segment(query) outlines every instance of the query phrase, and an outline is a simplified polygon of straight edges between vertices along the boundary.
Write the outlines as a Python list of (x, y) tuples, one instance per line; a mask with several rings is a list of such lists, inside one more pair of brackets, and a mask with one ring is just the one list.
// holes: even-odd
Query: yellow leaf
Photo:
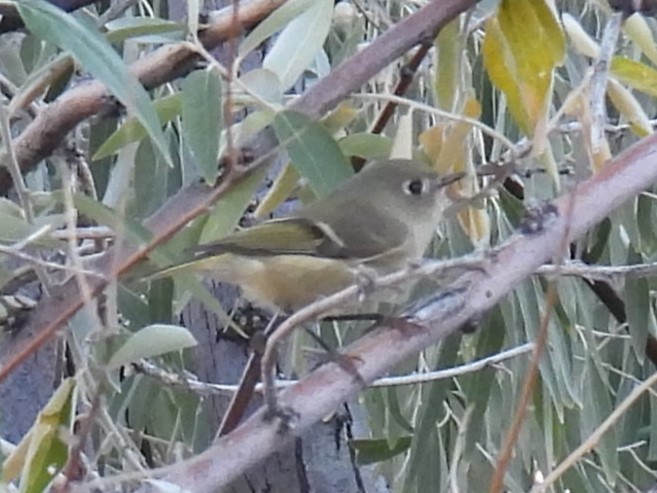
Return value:
[[(448, 128), (446, 137), (435, 165), (437, 171), (445, 173), (451, 171), (465, 171), (466, 167), (468, 151), (467, 146), (467, 139), (470, 134), (471, 129), (471, 125), (465, 122), (455, 121)], [(462, 112), (464, 116), (474, 119), (479, 118), (481, 111), (481, 107), (475, 98), (471, 97), (465, 103)]]
[(345, 102), (341, 102), (338, 107), (327, 115), (321, 122), (329, 133), (334, 134), (345, 127), (355, 119), (358, 115), (358, 110), (351, 105)]
[(485, 209), (478, 209), (470, 207), (458, 213), (458, 219), (462, 229), (464, 230), (472, 242), (476, 245), (480, 243), (488, 243), (490, 232), (490, 219)]
[(434, 87), (436, 95), (437, 104), (439, 108), (451, 111), (458, 96), (460, 56), (462, 56), (460, 38), (459, 40), (460, 16), (449, 23), (441, 30), (434, 43), (435, 49), (435, 63), (436, 71), (434, 79)]
[(70, 378), (63, 381), (50, 400), (38, 415), (34, 424), (30, 430), (23, 438), (12, 454), (4, 461), (2, 472), (3, 480), (10, 481), (21, 471), (21, 491), (42, 491), (66, 461), (67, 445), (62, 439), (62, 429), (70, 426), (72, 415), (72, 398), (75, 387), (75, 380)]
[(491, 80), (506, 95), (509, 109), (520, 128), (526, 135), (532, 135), (536, 124), (546, 113), (552, 85), (552, 74), (555, 67), (562, 62), (565, 50), (564, 36), (559, 24), (544, 0), (502, 0), (496, 16), (489, 19), (486, 24), (486, 35), (482, 48), (484, 64)]
[(298, 183), (300, 177), (295, 167), (289, 163), (282, 167), (269, 190), (254, 212), (255, 218), (266, 218), (286, 200), (290, 197), (297, 187)]
[(562, 21), (566, 32), (571, 41), (576, 52), (592, 58), (597, 58), (599, 54), (599, 45), (584, 29), (578, 20), (568, 13), (564, 13), (562, 16)]
[(437, 124), (437, 125), (430, 127), (419, 135), (418, 139), (424, 153), (431, 163), (436, 163), (438, 159), (444, 141), (444, 137), (448, 124)]
[(635, 89), (654, 97), (657, 97), (657, 70), (653, 69), (642, 63), (625, 57), (617, 57), (612, 58), (610, 71), (619, 81), (628, 85)]
[(623, 25), (623, 29), (631, 40), (635, 43), (652, 63), (657, 65), (657, 47), (651, 30), (647, 23), (646, 18), (638, 13), (635, 13), (626, 20)]
[(640, 137), (647, 136), (653, 132), (649, 119), (641, 105), (633, 95), (615, 79), (610, 77), (608, 81), (607, 89), (607, 93), (611, 101), (620, 113), (628, 122), (633, 131)]

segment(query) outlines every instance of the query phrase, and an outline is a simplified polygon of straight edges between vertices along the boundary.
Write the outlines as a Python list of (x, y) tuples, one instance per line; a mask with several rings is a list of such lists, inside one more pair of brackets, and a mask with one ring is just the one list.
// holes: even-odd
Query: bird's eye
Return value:
[(422, 179), (418, 179), (409, 180), (404, 183), (404, 192), (410, 195), (420, 196), (425, 190), (425, 185)]

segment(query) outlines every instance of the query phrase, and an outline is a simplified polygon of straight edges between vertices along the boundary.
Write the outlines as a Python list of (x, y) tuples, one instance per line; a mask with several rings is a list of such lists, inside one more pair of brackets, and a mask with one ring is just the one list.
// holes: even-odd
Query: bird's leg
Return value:
[(276, 346), (278, 341), (270, 340), (266, 346), (262, 362), (262, 370), (263, 398), (265, 406), (265, 410), (263, 418), (266, 422), (278, 421), (278, 427), (277, 432), (280, 434), (285, 434), (291, 430), (300, 416), (292, 407), (281, 405), (278, 398), (275, 382), (275, 363), (278, 357)]
[(218, 431), (216, 437), (217, 438), (230, 432), (239, 424), (254, 393), (258, 378), (258, 372), (260, 368), (261, 360), (261, 356), (265, 349), (267, 337), (272, 333), (281, 322), (281, 315), (277, 312), (270, 320), (264, 330), (259, 330), (252, 334), (250, 343), (251, 349), (251, 353), (243, 371), (237, 390), (234, 394), (228, 407), (223, 417)]
[(318, 335), (308, 328), (304, 328), (305, 330), (321, 348), (325, 351), (328, 356), (329, 360), (335, 362), (342, 369), (354, 378), (356, 381), (364, 386), (366, 383), (358, 371), (355, 361), (359, 360), (358, 358), (339, 353), (335, 349), (331, 347)]

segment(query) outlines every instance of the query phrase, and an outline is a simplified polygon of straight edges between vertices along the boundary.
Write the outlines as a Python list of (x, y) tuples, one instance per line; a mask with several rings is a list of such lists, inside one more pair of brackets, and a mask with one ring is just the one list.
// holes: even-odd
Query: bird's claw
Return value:
[(300, 417), (299, 413), (289, 406), (283, 406), (277, 403), (267, 407), (263, 417), (264, 421), (270, 423), (275, 422), (277, 426), (277, 433), (283, 435), (288, 433), (296, 427)]

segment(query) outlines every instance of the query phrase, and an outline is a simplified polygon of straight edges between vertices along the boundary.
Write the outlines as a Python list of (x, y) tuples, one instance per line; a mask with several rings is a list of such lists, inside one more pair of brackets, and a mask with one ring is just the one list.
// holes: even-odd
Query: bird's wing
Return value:
[(191, 251), (197, 259), (224, 253), (231, 253), (248, 256), (305, 255), (331, 258), (360, 259), (364, 260), (380, 256), (393, 249), (401, 248), (406, 239), (407, 228), (401, 223), (392, 224), (389, 219), (378, 218), (376, 214), (366, 217), (353, 210), (353, 217), (342, 221), (336, 230), (324, 222), (304, 217), (292, 217), (269, 221), (235, 233), (218, 241), (196, 247)]
[(321, 223), (317, 223), (305, 218), (285, 218), (270, 221), (244, 229), (216, 242), (200, 245), (190, 250), (198, 258), (226, 253), (231, 253), (248, 256), (301, 255), (323, 256), (322, 249), (332, 250), (339, 246), (340, 241), (330, 229)]

